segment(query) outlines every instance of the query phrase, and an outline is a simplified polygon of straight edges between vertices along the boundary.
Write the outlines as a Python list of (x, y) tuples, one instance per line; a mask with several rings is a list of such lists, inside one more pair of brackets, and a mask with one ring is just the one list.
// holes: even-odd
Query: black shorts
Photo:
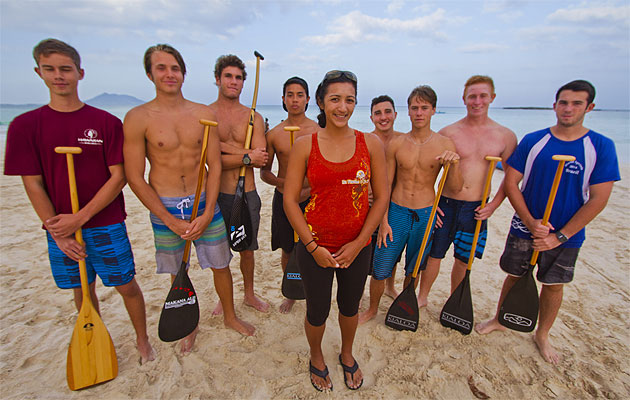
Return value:
[[(575, 265), (580, 248), (574, 248), (556, 247), (556, 248), (539, 253), (537, 261), (538, 269), (536, 275), (537, 280), (542, 283), (551, 285), (556, 284), (563, 284), (571, 282), (573, 278)], [(524, 239), (509, 233), (506, 243), (504, 251), (500, 259), (500, 266), (502, 270), (510, 275), (518, 277), (523, 276), (530, 267), (530, 261), (533, 251), (531, 239)]]
[[(271, 233), (271, 244), (272, 252), (280, 248), (286, 253), (290, 253), (293, 249), (294, 245), (294, 238), (293, 229), (289, 221), (286, 216), (283, 206), (283, 194), (276, 189), (274, 193), (272, 204)], [(303, 213), (307, 205), (308, 205), (309, 199), (299, 204), (299, 205)]]
[[(259, 228), (260, 220), (261, 200), (257, 192), (254, 190), (246, 193), (245, 194), (247, 201), (252, 225), (253, 235), (252, 243), (248, 249), (253, 251), (259, 249), (257, 238)], [(227, 232), (230, 232), (229, 223), (230, 219), (235, 196), (234, 194), (228, 194), (220, 192), (217, 199), (217, 202), (220, 208), (226, 226)]]

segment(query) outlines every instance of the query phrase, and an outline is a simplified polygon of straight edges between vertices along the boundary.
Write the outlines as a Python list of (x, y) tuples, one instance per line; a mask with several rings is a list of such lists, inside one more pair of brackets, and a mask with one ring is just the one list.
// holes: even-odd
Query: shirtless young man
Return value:
[[(288, 117), (267, 133), (266, 138), (269, 157), (267, 164), (260, 171), (260, 176), (263, 181), (275, 187), (272, 208), (271, 246), (273, 251), (281, 247), (281, 265), (284, 273), (291, 252), (294, 245), (293, 229), (285, 215), (283, 205), (283, 191), (287, 165), (291, 147), (290, 134), (283, 129), (288, 126), (297, 126), (301, 129), (294, 134), (294, 139), (304, 135), (310, 135), (319, 129), (317, 123), (306, 117), (305, 113), (310, 99), (307, 82), (300, 77), (291, 77), (284, 83), (282, 100), (284, 109), (288, 112)], [(296, 300), (285, 299), (279, 307), (280, 313), (286, 313), (290, 311)], [(307, 185), (303, 190), (300, 199), (300, 203), (302, 210), (306, 206), (310, 191)], [(278, 171), (277, 176), (271, 171), (274, 155), (278, 157)]]
[[(409, 283), (418, 256), (426, 225), (434, 222), (428, 220), (435, 197), (435, 182), (439, 174), (441, 164), (452, 163), (445, 187), (455, 194), (461, 189), (463, 184), (461, 169), (458, 162), (459, 158), (452, 140), (431, 130), (431, 119), (436, 110), (437, 96), (429, 86), (419, 86), (412, 91), (408, 99), (409, 114), (413, 129), (406, 135), (401, 135), (392, 139), (386, 150), (387, 169), (389, 184), (393, 186), (390, 204), (379, 226), (378, 243), (374, 255), (374, 267), (370, 284), (370, 307), (358, 317), (360, 323), (370, 320), (377, 314), (379, 305), (385, 286), (384, 280), (390, 276), (400, 255), (406, 246), (405, 285)], [(428, 246), (421, 258), (427, 258)]]
[(483, 210), (480, 209), (488, 163), (485, 156), (495, 156), (507, 160), (517, 145), (516, 135), (509, 129), (497, 123), (488, 117), (488, 108), (496, 97), (493, 80), (487, 76), (475, 75), (468, 79), (465, 85), (463, 99), (467, 109), (466, 117), (442, 129), (438, 132), (454, 141), (457, 153), (461, 156), (460, 165), (464, 182), (462, 191), (456, 192), (445, 186), (439, 205), (443, 225), (435, 231), (432, 247), (427, 262), (426, 270), (422, 273), (417, 303), (422, 307), (427, 305), (429, 292), (439, 272), (440, 264), (451, 244), (454, 243), (454, 262), (451, 274), (451, 292), (453, 292), (464, 278), (476, 223), (476, 219), (483, 220), (476, 251), (476, 258), (482, 257), (487, 235), (487, 220), (506, 197), (501, 185), (492, 201), (488, 202)]
[[(221, 169), (219, 142), (215, 132), (210, 131), (206, 161), (208, 171), (200, 200), (198, 217), (189, 223), (195, 195), (204, 129), (199, 119), (216, 120), (215, 115), (204, 105), (189, 101), (184, 98), (181, 90), (186, 70), (185, 64), (180, 53), (169, 45), (159, 44), (146, 50), (144, 60), (146, 75), (155, 84), (156, 98), (129, 111), (124, 119), (124, 145), (125, 171), (130, 187), (145, 206), (150, 210), (156, 248), (157, 273), (171, 273), (171, 282), (175, 277), (181, 263), (186, 240), (193, 240), (201, 268), (212, 268), (215, 287), (220, 300), (225, 306), (224, 325), (246, 335), (251, 335), (255, 332), (252, 326), (236, 317), (233, 301), (232, 276), (228, 265), (232, 256), (228, 245), (225, 226), (219, 209), (216, 205)], [(181, 351), (186, 354), (192, 350), (198, 329), (182, 340)], [(150, 163), (149, 182), (144, 181), (145, 157)]]
[[(391, 140), (395, 137), (404, 134), (393, 129), (394, 123), (397, 116), (393, 99), (389, 96), (385, 95), (381, 95), (372, 99), (371, 106), (371, 113), (370, 118), (374, 125), (375, 129), (371, 132), (379, 137), (383, 143), (386, 150)], [(395, 269), (394, 267), (391, 277), (387, 278), (384, 294), (394, 299), (399, 295), (395, 288)], [(372, 234), (372, 244), (373, 252), (376, 248), (378, 237), (378, 229)], [(372, 203), (372, 194), (370, 190), (369, 194), (370, 206)], [(370, 272), (373, 268), (373, 253), (372, 255)], [(400, 255), (398, 261), (400, 261)]]
[[(615, 181), (621, 180), (614, 141), (583, 126), (586, 114), (594, 109), (595, 88), (588, 81), (576, 80), (561, 87), (556, 94), (556, 101), (553, 106), (557, 119), (555, 126), (526, 135), (506, 163), (505, 190), (515, 211), (500, 264), (501, 269), (508, 274), (504, 282), (499, 299), (497, 312), (493, 318), (477, 325), (474, 329), (482, 335), (497, 330), (506, 330), (498, 321), (499, 310), (509, 290), (528, 270), (533, 249), (540, 251), (536, 276), (542, 286), (540, 294), (539, 324), (533, 338), (543, 358), (554, 365), (559, 362), (560, 356), (550, 343), (549, 334), (562, 302), (564, 285), (572, 281), (579, 251), (585, 239), (585, 226), (603, 210), (607, 203)], [(575, 160), (565, 164), (548, 227), (541, 222), (558, 163), (551, 158), (558, 154), (575, 156)]]
[[(260, 220), (261, 201), (256, 191), (253, 167), (261, 168), (267, 164), (268, 154), (265, 149), (266, 145), (264, 122), (260, 114), (256, 112), (255, 117), (250, 150), (245, 150), (244, 146), (250, 114), (250, 108), (241, 104), (239, 100), (246, 76), (244, 63), (236, 55), (224, 55), (217, 59), (214, 70), (215, 82), (218, 88), (218, 96), (216, 101), (208, 106), (217, 119), (220, 143), (222, 167), (218, 203), (225, 221), (229, 222), (241, 165), (247, 165), (245, 179), (245, 194), (247, 198), (253, 230), (253, 240), (249, 249), (240, 252), (240, 268), (243, 275), (244, 289), (244, 303), (262, 312), (266, 312), (270, 308), (268, 304), (256, 296), (254, 290), (254, 270), (255, 266), (254, 251), (258, 249), (257, 237)], [(212, 314), (218, 314), (222, 313), (222, 304), (220, 301)]]

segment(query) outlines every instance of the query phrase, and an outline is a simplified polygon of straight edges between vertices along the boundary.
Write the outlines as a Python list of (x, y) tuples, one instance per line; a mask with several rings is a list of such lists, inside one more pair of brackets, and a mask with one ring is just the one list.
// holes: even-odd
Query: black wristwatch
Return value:
[(560, 243), (564, 243), (568, 241), (569, 238), (560, 231), (556, 231), (555, 234), (557, 238)]
[(242, 160), (242, 161), (245, 166), (249, 166), (250, 165), (252, 161), (248, 154), (244, 154)]

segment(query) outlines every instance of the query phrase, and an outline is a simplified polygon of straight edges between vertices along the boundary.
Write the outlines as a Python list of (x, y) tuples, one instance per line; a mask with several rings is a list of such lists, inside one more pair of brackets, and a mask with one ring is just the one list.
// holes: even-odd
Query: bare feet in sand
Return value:
[(397, 298), (399, 294), (393, 287), (389, 287), (387, 285), (384, 291), (384, 294), (389, 297), (393, 299)]
[(197, 326), (193, 332), (184, 338), (180, 341), (181, 345), (180, 349), (182, 355), (185, 355), (191, 352), (193, 348), (196, 337), (198, 333), (199, 328)]
[(284, 314), (289, 313), (295, 303), (295, 300), (289, 299), (284, 299), (284, 300), (279, 307), (279, 311)]
[(224, 325), (228, 328), (230, 328), (246, 336), (251, 336), (255, 333), (255, 328), (250, 324), (236, 317), (230, 320), (224, 320)]
[(244, 304), (248, 306), (252, 307), (261, 312), (267, 312), (269, 308), (269, 304), (258, 298), (258, 297), (254, 295), (250, 297), (246, 296), (244, 300)]
[(555, 350), (550, 343), (549, 338), (547, 334), (542, 334), (537, 330), (533, 338), (543, 358), (548, 362), (555, 365), (560, 361), (560, 356)]
[(419, 308), (426, 307), (428, 304), (428, 299), (421, 299), (419, 296), (418, 298), (418, 306)]
[(223, 311), (221, 301), (219, 301), (216, 306), (212, 313), (213, 316), (220, 315), (224, 312)]
[(362, 312), (359, 314), (358, 323), (362, 324), (372, 319), (376, 316), (377, 312), (377, 311), (370, 309), (365, 310), (367, 311)]
[(475, 331), (480, 334), (487, 334), (496, 330), (500, 331), (504, 331), (508, 329), (500, 324), (497, 318), (493, 318), (486, 321), (480, 323), (475, 326)]
[(137, 348), (141, 356), (140, 364), (144, 364), (147, 362), (155, 360), (156, 356), (156, 353), (152, 347), (147, 337), (143, 339), (137, 338)]

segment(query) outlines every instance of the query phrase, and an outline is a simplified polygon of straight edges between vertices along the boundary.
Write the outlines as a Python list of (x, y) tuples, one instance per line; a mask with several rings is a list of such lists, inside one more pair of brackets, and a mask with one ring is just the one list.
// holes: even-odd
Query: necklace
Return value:
[(409, 138), (412, 142), (414, 144), (418, 146), (419, 146), (423, 145), (427, 143), (432, 139), (434, 132), (435, 131), (431, 131), (431, 133), (428, 138), (423, 141), (422, 141), (419, 143), (416, 142), (413, 138)]

